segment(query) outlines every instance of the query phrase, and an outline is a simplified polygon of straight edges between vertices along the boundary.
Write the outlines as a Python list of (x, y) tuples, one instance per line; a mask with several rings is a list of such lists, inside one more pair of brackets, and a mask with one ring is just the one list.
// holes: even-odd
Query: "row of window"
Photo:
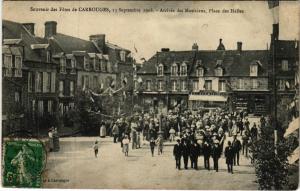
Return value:
[(104, 83), (100, 78), (99, 76), (95, 76), (83, 75), (81, 81), (81, 85), (84, 89), (89, 88), (94, 89), (98, 88), (103, 89), (104, 87)]
[[(177, 64), (173, 64), (171, 67), (171, 76), (177, 76), (178, 74), (178, 73), (182, 76), (186, 76), (187, 74), (187, 66), (185, 63), (180, 66), (180, 71), (179, 73)], [(250, 76), (258, 76), (258, 64), (251, 64), (250, 67)], [(289, 65), (288, 60), (282, 60), (281, 63), (281, 70), (284, 71), (288, 71), (289, 69)], [(198, 77), (204, 76), (204, 68), (202, 67), (198, 67), (196, 70), (196, 76), (200, 76)], [(220, 67), (219, 67), (215, 69), (215, 75), (218, 76), (223, 76), (223, 69)], [(164, 72), (164, 69), (162, 64), (161, 63), (158, 67), (158, 76), (163, 76)]]
[[(41, 117), (45, 115), (46, 113), (52, 115), (54, 114), (54, 106), (55, 108), (54, 101), (52, 100), (32, 100), (31, 103), (31, 107), (32, 113), (34, 113), (36, 112), (39, 117)], [(75, 107), (75, 106), (74, 102), (71, 102), (66, 104), (62, 103), (59, 103), (58, 108), (59, 113), (62, 115), (67, 112), (71, 109)]]
[(68, 83), (67, 85), (68, 81), (64, 81), (63, 80), (59, 81), (59, 97), (68, 96), (74, 96), (74, 81), (69, 81), (69, 85)]
[(70, 110), (74, 108), (75, 106), (74, 102), (69, 102), (71, 103), (59, 103), (59, 107), (58, 109), (59, 113), (61, 116), (68, 112)]
[[(245, 89), (245, 80), (243, 79), (238, 79), (237, 85), (236, 87), (237, 89), (241, 89), (241, 90)], [(251, 79), (250, 82), (250, 87), (253, 89), (257, 89), (259, 87), (259, 83), (257, 79)]]
[(3, 56), (3, 75), (6, 77), (22, 77), (22, 58), (21, 56), (5, 54)]
[(66, 73), (67, 71), (67, 65), (72, 67), (71, 68), (70, 74), (75, 74), (76, 72), (76, 63), (83, 63), (84, 70), (90, 71), (93, 67), (94, 72), (95, 71), (111, 72), (111, 65), (109, 61), (100, 60), (100, 62), (95, 58), (91, 58), (89, 59), (83, 56), (82, 57), (78, 57), (76, 61), (76, 59), (72, 59), (60, 58), (60, 73)]
[(281, 79), (277, 81), (277, 89), (280, 90), (286, 90), (291, 89), (294, 85), (294, 84), (292, 80), (287, 80)]
[(56, 74), (55, 72), (29, 72), (28, 75), (28, 92), (45, 93), (55, 93)]
[[(200, 84), (198, 80), (194, 80), (192, 83), (192, 90), (195, 92), (201, 90), (211, 90), (213, 89), (212, 84), (212, 80), (205, 80), (203, 85)], [(186, 81), (181, 81), (179, 82), (175, 80), (174, 80), (172, 81), (171, 82), (171, 89), (172, 91), (176, 91), (180, 90), (183, 91), (187, 91), (187, 85)], [(226, 91), (226, 81), (224, 80), (219, 80), (218, 85), (218, 90), (222, 92), (222, 91)], [(238, 79), (237, 82), (236, 88), (241, 90), (245, 89), (245, 80), (243, 79)], [(164, 85), (165, 87), (165, 82), (161, 80), (160, 79), (157, 83), (157, 89), (155, 89), (156, 90), (160, 91), (164, 91), (165, 90)], [(251, 79), (250, 81), (251, 85), (251, 89), (256, 89), (259, 87), (259, 83), (257, 79)], [(148, 91), (155, 90), (154, 89), (154, 87), (152, 87), (152, 82), (151, 80), (147, 80), (146, 83), (146, 91)], [(135, 87), (137, 87), (137, 84), (135, 84)], [(180, 84), (180, 88), (178, 87)]]
[(32, 100), (31, 105), (32, 113), (38, 112), (37, 113), (37, 114), (40, 118), (41, 117), (47, 113), (53, 115), (54, 113), (54, 101), (52, 100)]
[[(180, 66), (180, 70), (178, 72), (178, 68), (177, 64), (173, 64), (171, 68), (171, 75), (173, 76), (177, 76), (179, 74), (181, 76), (186, 76), (187, 74), (187, 67), (186, 63), (184, 63)], [(158, 76), (163, 76), (164, 74), (164, 68), (163, 64), (159, 64), (157, 70)]]

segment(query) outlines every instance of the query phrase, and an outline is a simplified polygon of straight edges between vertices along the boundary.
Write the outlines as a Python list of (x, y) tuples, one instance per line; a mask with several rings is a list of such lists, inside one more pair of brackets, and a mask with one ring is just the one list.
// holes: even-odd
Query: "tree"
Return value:
[(89, 92), (83, 91), (79, 89), (75, 93), (75, 108), (69, 111), (67, 115), (69, 121), (73, 123), (73, 127), (74, 126), (78, 127), (81, 133), (85, 135), (89, 135), (93, 132), (95, 127), (93, 123), (93, 119), (91, 117), (91, 109), (93, 106), (93, 102), (90, 98)]
[(251, 149), (253, 153), (254, 163), (257, 178), (259, 185), (259, 189), (267, 190), (272, 189), (281, 189), (288, 184), (288, 163), (287, 158), (291, 151), (288, 144), (285, 139), (279, 139), (276, 148), (274, 142), (274, 128), (268, 122), (267, 125), (261, 127), (261, 133), (259, 139), (253, 142)]

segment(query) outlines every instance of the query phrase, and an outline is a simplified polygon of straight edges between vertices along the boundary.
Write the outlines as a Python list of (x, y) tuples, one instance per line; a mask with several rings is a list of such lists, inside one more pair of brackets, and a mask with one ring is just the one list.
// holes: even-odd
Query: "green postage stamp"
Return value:
[(4, 142), (3, 152), (4, 156), (3, 161), (3, 186), (8, 187), (24, 187), (37, 188), (41, 187), (42, 181), (42, 173), (44, 166), (46, 156), (45, 150), (42, 143), (36, 140), (9, 140)]

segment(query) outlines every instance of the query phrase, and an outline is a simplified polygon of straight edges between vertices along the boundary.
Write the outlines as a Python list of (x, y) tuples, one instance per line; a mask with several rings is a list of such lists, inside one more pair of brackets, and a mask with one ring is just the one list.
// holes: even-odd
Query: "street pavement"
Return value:
[[(141, 149), (129, 150), (129, 156), (125, 157), (121, 150), (120, 143), (114, 144), (111, 137), (104, 138), (94, 137), (73, 137), (71, 138), (61, 138), (61, 148), (59, 152), (49, 153), (47, 164), (44, 175), (44, 182), (43, 187), (48, 188), (87, 188), (110, 189), (192, 189), (216, 189), (214, 190), (225, 189), (257, 189), (258, 185), (255, 182), (255, 175), (254, 168), (248, 159), (241, 155), (240, 166), (234, 166), (233, 170), (234, 174), (228, 174), (224, 156), (219, 160), (219, 173), (212, 170), (209, 171), (203, 168), (203, 157), (200, 157), (198, 161), (199, 170), (190, 169), (178, 171), (175, 167), (175, 161), (172, 154), (173, 146), (165, 146), (163, 155), (157, 155), (157, 147), (155, 150), (155, 156), (151, 157), (149, 145), (143, 145)], [(100, 140), (99, 157), (95, 159), (92, 147), (95, 140)], [(211, 168), (213, 168), (213, 162), (211, 158), (210, 163)]]

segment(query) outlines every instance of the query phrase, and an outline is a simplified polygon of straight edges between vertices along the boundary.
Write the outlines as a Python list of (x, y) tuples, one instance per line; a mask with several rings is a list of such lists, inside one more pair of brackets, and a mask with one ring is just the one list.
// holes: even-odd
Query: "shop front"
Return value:
[(222, 108), (226, 108), (228, 104), (227, 103), (228, 97), (224, 95), (189, 95), (189, 109), (193, 110), (204, 109), (209, 109)]
[(259, 115), (264, 115), (268, 113), (269, 111), (269, 93), (267, 92), (237, 92), (233, 94), (232, 95), (232, 101), (233, 109), (237, 111), (242, 111), (242, 110), (246, 111), (250, 114)]

